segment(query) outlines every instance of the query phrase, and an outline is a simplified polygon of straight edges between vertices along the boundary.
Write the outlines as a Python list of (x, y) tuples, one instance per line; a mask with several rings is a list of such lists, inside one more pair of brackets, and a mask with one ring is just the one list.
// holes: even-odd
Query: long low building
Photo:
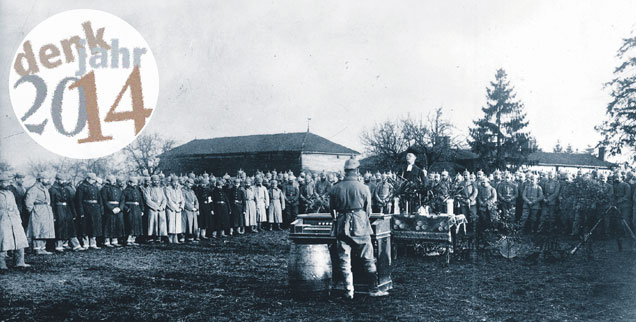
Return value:
[(602, 149), (597, 156), (587, 153), (572, 153), (538, 152), (531, 153), (528, 158), (529, 162), (529, 167), (531, 170), (542, 171), (564, 171), (572, 173), (580, 172), (587, 172), (595, 170), (600, 171), (609, 172), (618, 165), (607, 161), (604, 159), (605, 153)]
[(343, 169), (344, 163), (349, 157), (360, 155), (358, 152), (309, 132), (289, 133), (225, 137), (206, 139), (195, 139), (160, 155), (160, 167), (164, 173), (188, 173), (192, 171), (196, 173), (211, 173), (218, 176), (228, 173), (232, 174), (239, 170), (245, 171), (249, 174), (257, 170), (266, 171), (276, 170), (281, 171), (290, 170), (297, 174), (302, 170), (335, 172)]

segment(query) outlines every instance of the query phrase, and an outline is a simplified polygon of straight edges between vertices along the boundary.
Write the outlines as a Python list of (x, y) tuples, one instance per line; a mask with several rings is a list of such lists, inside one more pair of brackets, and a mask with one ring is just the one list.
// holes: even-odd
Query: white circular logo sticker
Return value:
[(49, 18), (38, 25), (23, 40), (12, 62), (9, 79), (10, 96), (14, 111), (26, 132), (37, 142), (50, 151), (66, 157), (81, 159), (104, 157), (121, 149), (133, 141), (146, 125), (156, 107), (159, 85), (158, 71), (154, 57), (147, 43), (135, 29), (123, 20), (111, 14), (95, 10), (82, 9), (63, 12)]

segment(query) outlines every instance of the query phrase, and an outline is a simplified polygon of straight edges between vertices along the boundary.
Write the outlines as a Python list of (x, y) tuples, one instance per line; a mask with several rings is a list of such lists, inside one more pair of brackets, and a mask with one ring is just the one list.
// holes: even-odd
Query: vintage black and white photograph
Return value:
[(580, 0), (335, 1), (73, 0), (6, 0), (0, 6), (0, 321), (636, 321), (636, 2)]

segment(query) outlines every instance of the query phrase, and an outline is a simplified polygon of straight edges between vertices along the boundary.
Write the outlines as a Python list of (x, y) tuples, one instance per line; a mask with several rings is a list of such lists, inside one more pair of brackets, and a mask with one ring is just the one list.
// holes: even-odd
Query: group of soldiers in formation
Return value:
[[(344, 178), (342, 174), (301, 172), (297, 178), (292, 172), (257, 172), (251, 177), (241, 170), (234, 176), (216, 177), (208, 174), (181, 176), (163, 174), (128, 178), (108, 176), (103, 180), (91, 172), (78, 185), (74, 185), (67, 174), (59, 173), (53, 177), (44, 173), (38, 174), (34, 185), (27, 189), (23, 186), (24, 174), (0, 174), (0, 253), (14, 250), (17, 266), (24, 266), (24, 248), (32, 247), (35, 254), (52, 254), (46, 250), (47, 241), (55, 240), (54, 251), (97, 249), (107, 247), (136, 246), (139, 241), (181, 243), (263, 230), (286, 229), (299, 213), (327, 212), (329, 208), (329, 193), (333, 185)], [(429, 205), (434, 213), (446, 212), (446, 200), (452, 198), (459, 213), (465, 214), (478, 241), (485, 227), (504, 229), (511, 224), (525, 232), (557, 232), (575, 235), (580, 234), (585, 218), (576, 212), (560, 206), (564, 188), (575, 178), (568, 173), (494, 172), (488, 176), (483, 171), (458, 173), (453, 179), (447, 172), (429, 174), (416, 167), (401, 173), (367, 173), (357, 177), (368, 187), (371, 194), (373, 213), (405, 212), (416, 206)], [(608, 198), (629, 225), (636, 224), (632, 206), (636, 201), (636, 177), (630, 172), (615, 172), (609, 176), (596, 172), (580, 175), (603, 183)], [(417, 191), (417, 199), (404, 195), (396, 212), (394, 198), (402, 196), (409, 185)], [(610, 221), (606, 218), (603, 233), (611, 235)], [(0, 255), (0, 269), (6, 268), (5, 255)], [(404, 201), (411, 201), (411, 206), (405, 209)]]
[[(454, 199), (454, 211), (465, 215), (478, 242), (484, 242), (481, 235), (487, 227), (506, 233), (512, 232), (558, 234), (578, 237), (589, 230), (594, 219), (603, 217), (602, 236), (607, 237), (620, 234), (631, 234), (636, 223), (636, 207), (632, 208), (636, 201), (636, 175), (628, 171), (616, 171), (611, 174), (595, 171), (575, 174), (567, 173), (519, 171), (514, 174), (497, 170), (487, 176), (482, 170), (475, 174), (467, 171), (458, 174), (453, 178), (447, 172), (426, 174), (426, 170), (421, 170), (422, 174), (417, 180), (420, 184), (421, 191), (419, 204), (429, 205), (435, 213), (447, 212), (446, 200)], [(577, 179), (592, 180), (601, 185), (603, 195), (597, 198), (603, 200), (596, 207), (593, 215), (578, 210), (576, 205), (562, 201), (571, 194), (575, 194), (573, 182)], [(611, 206), (615, 210), (611, 216), (603, 216)]]
[(335, 175), (319, 174), (301, 173), (298, 178), (291, 172), (260, 172), (248, 177), (245, 172), (239, 171), (234, 178), (227, 174), (218, 178), (207, 173), (197, 176), (192, 173), (187, 176), (159, 175), (123, 178), (110, 175), (102, 179), (90, 172), (79, 184), (74, 185), (66, 173), (58, 173), (54, 176), (47, 173), (37, 173), (35, 184), (28, 188), (24, 187), (24, 175), (4, 173), (0, 175), (0, 269), (6, 269), (5, 259), (7, 251), (15, 251), (17, 266), (24, 266), (24, 249), (30, 246), (35, 254), (48, 255), (53, 253), (46, 249), (54, 240), (54, 250), (59, 253), (68, 250), (78, 251), (106, 247), (136, 246), (140, 242), (167, 242), (171, 243), (194, 242), (205, 239), (265, 230), (278, 230), (287, 228), (300, 211), (306, 212), (311, 207), (328, 207), (328, 193), (337, 179)]

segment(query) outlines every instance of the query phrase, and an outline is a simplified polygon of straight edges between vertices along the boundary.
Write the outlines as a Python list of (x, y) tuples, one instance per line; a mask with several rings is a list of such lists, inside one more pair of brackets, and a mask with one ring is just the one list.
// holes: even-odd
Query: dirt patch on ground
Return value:
[(521, 259), (509, 260), (500, 257), (486, 256), (469, 261), (456, 261), (446, 268), (441, 259), (414, 255), (402, 256), (393, 263), (394, 288), (389, 297), (377, 299), (359, 295), (352, 303), (333, 298), (295, 299), (287, 289), (287, 259), (289, 243), (285, 232), (267, 232), (215, 240), (209, 243), (182, 245), (146, 245), (135, 248), (111, 249), (47, 256), (26, 256), (33, 267), (22, 271), (14, 269), (0, 275), (0, 320), (12, 321), (43, 320), (224, 320), (265, 321), (366, 320), (521, 321), (621, 321), (636, 320), (636, 252), (630, 250), (619, 253), (614, 242), (594, 242), (594, 260), (588, 260), (583, 251), (565, 260), (530, 262)]

